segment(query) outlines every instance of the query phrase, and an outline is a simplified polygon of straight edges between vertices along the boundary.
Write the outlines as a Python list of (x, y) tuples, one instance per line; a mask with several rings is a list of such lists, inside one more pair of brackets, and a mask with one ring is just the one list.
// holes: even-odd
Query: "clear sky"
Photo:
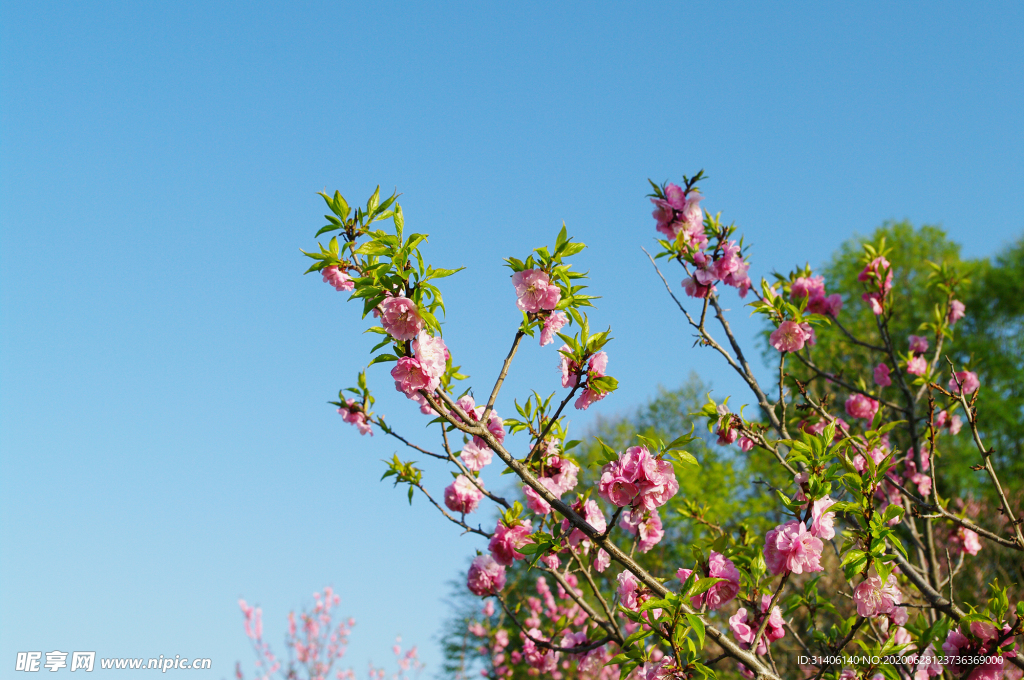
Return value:
[[(318, 279), (301, 275), (325, 206), (315, 192), (326, 188), (363, 202), (377, 184), (400, 189), (408, 228), (431, 234), (425, 252), (439, 266), (468, 266), (443, 287), (450, 314), (444, 338), (480, 393), (489, 387), (518, 322), (504, 258), (552, 241), (562, 221), (589, 249), (576, 259), (602, 297), (592, 322), (613, 327), (609, 369), (622, 389), (572, 422), (577, 431), (598, 416), (627, 412), (662, 386), (675, 387), (694, 369), (722, 395), (740, 388), (712, 356), (698, 351), (639, 248), (655, 236), (645, 184), (707, 169), (705, 206), (738, 223), (753, 247), (753, 276), (825, 259), (843, 240), (891, 218), (942, 224), (971, 257), (990, 255), (1024, 231), (1024, 6), (1020, 3), (221, 3), (41, 2), (3, 2), (0, 17), (0, 371), (0, 667), (9, 668), (17, 651), (94, 650), (101, 656), (211, 656), (215, 668), (194, 677), (228, 678), (237, 659), (252, 667), (235, 600), (242, 596), (266, 609), (268, 638), (281, 653), (285, 615), (330, 583), (342, 594), (342, 611), (358, 619), (348, 660), (358, 670), (386, 659), (393, 634), (419, 645), (433, 675), (441, 661), (434, 637), (447, 613), (440, 599), (477, 547), (418, 500), (409, 508), (401, 493), (377, 481), (396, 445), (384, 437), (362, 438), (324, 403), (353, 382), (371, 344), (355, 307)], [(508, 415), (512, 397), (557, 389), (554, 349), (529, 345), (518, 360), (497, 407)], [(392, 391), (385, 366), (369, 370), (384, 413), (409, 436), (421, 436), (424, 419)], [(439, 493), (447, 474), (427, 464), (427, 484)]]

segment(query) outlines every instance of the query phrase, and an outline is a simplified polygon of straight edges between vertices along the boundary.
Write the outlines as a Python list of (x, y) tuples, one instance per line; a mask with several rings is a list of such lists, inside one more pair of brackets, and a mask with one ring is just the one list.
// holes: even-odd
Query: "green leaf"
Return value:
[(371, 366), (378, 363), (387, 362), (398, 361), (398, 357), (394, 355), (390, 354), (382, 354), (377, 356), (372, 359), (368, 366)]
[(695, 614), (686, 614), (686, 619), (697, 634), (700, 648), (703, 649), (705, 645), (705, 627), (703, 622), (699, 616)]

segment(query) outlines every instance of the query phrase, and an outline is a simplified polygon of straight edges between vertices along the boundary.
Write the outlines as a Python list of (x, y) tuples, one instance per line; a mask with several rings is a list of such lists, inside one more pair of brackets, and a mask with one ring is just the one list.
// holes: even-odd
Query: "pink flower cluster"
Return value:
[(534, 542), (530, 535), (532, 531), (532, 524), (529, 519), (521, 523), (510, 526), (506, 525), (503, 521), (499, 521), (489, 542), (489, 549), (496, 562), (501, 565), (509, 566), (516, 560), (524, 559), (525, 555), (517, 551), (524, 546)]
[(707, 244), (703, 226), (703, 212), (699, 205), (703, 197), (695, 189), (688, 192), (676, 185), (671, 183), (665, 187), (665, 199), (652, 198), (651, 202), (657, 207), (652, 214), (656, 221), (658, 230), (668, 239), (674, 241), (682, 234), (684, 245), (696, 250), (703, 249)]
[(837, 317), (843, 306), (843, 302), (839, 293), (826, 296), (823, 275), (814, 277), (799, 277), (791, 283), (790, 295), (792, 302), (798, 302), (806, 298), (808, 303), (806, 308), (808, 312)]
[[(736, 597), (740, 587), (740, 574), (733, 562), (717, 552), (711, 551), (703, 576), (711, 578), (720, 578), (727, 579), (714, 585), (704, 593), (691, 598), (691, 603), (694, 608), (700, 609), (706, 604), (709, 610), (716, 610)], [(677, 571), (677, 576), (681, 583), (684, 583), (693, 571), (689, 569), (682, 568)], [(699, 573), (695, 580), (699, 580), (701, 576)]]
[(545, 310), (554, 310), (561, 298), (561, 292), (557, 285), (551, 283), (549, 275), (541, 270), (531, 269), (517, 272), (512, 275), (512, 280), (517, 297), (517, 306), (520, 310), (530, 313), (535, 313)]
[(472, 593), (481, 597), (498, 593), (504, 588), (506, 582), (505, 567), (500, 564), (490, 555), (479, 555), (473, 561), (469, 569), (467, 577), (467, 587)]
[[(607, 528), (606, 518), (595, 500), (584, 501), (580, 499), (572, 504), (572, 509), (578, 514), (592, 527), (597, 531), (603, 533)], [(573, 528), (567, 539), (569, 545), (576, 547), (583, 543), (589, 544), (589, 539), (579, 528)], [(563, 533), (569, 530), (570, 524), (569, 520), (563, 519), (561, 524)]]
[[(577, 484), (579, 467), (570, 461), (552, 454), (545, 461), (542, 467), (543, 474), (538, 477), (538, 481), (553, 495), (558, 498), (572, 490)], [(528, 508), (537, 514), (546, 515), (551, 511), (551, 506), (535, 491), (525, 484), (523, 488)]]
[(969, 625), (970, 638), (958, 627), (949, 632), (942, 648), (950, 662), (947, 667), (956, 677), (961, 677), (972, 665), (970, 661), (971, 657), (984, 657), (987, 662), (975, 667), (966, 680), (1019, 680), (1022, 676), (1022, 672), (1008, 660), (1016, 656), (1016, 651), (1012, 648), (1001, 653), (996, 651), (1002, 638), (1004, 646), (1008, 645), (1013, 646), (1010, 626), (1005, 624), (999, 630), (992, 624), (975, 621)]
[[(585, 410), (594, 403), (601, 400), (607, 396), (607, 392), (598, 392), (588, 386), (591, 380), (606, 376), (608, 358), (606, 352), (600, 351), (590, 357), (584, 379), (587, 385), (574, 403), (574, 407), (579, 410)], [(559, 366), (562, 376), (562, 387), (574, 387), (579, 383), (581, 375), (581, 367), (571, 359), (571, 351), (567, 345), (563, 345), (560, 349), (560, 362)]]
[(692, 276), (683, 280), (682, 284), (688, 296), (698, 298), (705, 298), (717, 291), (714, 284), (718, 281), (738, 289), (739, 295), (744, 298), (752, 285), (748, 274), (749, 264), (740, 257), (740, 249), (735, 241), (729, 241), (721, 246), (722, 253), (715, 257), (702, 251), (695, 252), (692, 257), (694, 272)]
[(599, 493), (607, 502), (620, 507), (630, 506), (634, 509), (653, 510), (665, 503), (678, 492), (679, 486), (671, 461), (657, 459), (651, 455), (647, 448), (642, 446), (633, 446), (622, 453), (617, 461), (606, 464), (602, 469), (602, 473), (599, 483)]
[[(761, 601), (761, 614), (752, 618), (745, 607), (741, 607), (729, 620), (730, 628), (736, 638), (745, 648), (749, 649), (771, 602), (771, 596), (763, 595)], [(768, 623), (755, 651), (759, 655), (765, 655), (770, 643), (782, 638), (785, 634), (785, 623), (780, 607), (774, 606), (768, 617)]]
[(381, 323), (385, 330), (397, 340), (406, 341), (414, 339), (424, 327), (424, 322), (418, 311), (416, 304), (410, 298), (400, 297), (387, 297), (380, 304)]
[(479, 478), (474, 481), (465, 475), (461, 474), (444, 490), (444, 503), (450, 510), (463, 514), (468, 514), (475, 511), (484, 495), (481, 489), (484, 483)]
[(812, 346), (817, 342), (814, 330), (809, 323), (798, 323), (792, 320), (785, 320), (770, 334), (769, 344), (780, 352), (795, 352), (803, 349), (805, 345)]
[(965, 316), (965, 307), (964, 303), (958, 300), (952, 300), (947, 315), (947, 322), (951, 326), (955, 325), (956, 322)]
[(848, 415), (854, 418), (863, 419), (869, 421), (873, 420), (879, 408), (879, 402), (863, 394), (857, 393), (850, 396), (845, 403), (845, 409)]
[(562, 312), (553, 312), (544, 319), (542, 329), (540, 335), (540, 346), (544, 346), (554, 342), (555, 334), (559, 332), (568, 322), (567, 316)]
[[(980, 381), (976, 373), (969, 371), (963, 371), (954, 373), (954, 377), (949, 380), (949, 390), (955, 394), (959, 394), (962, 386), (963, 394), (970, 394), (977, 390), (980, 386)], [(957, 384), (959, 381), (960, 385)]]
[(957, 435), (962, 428), (962, 418), (958, 415), (954, 415), (950, 416), (946, 410), (937, 413), (933, 424), (935, 428), (942, 428), (947, 429), (950, 434)]
[(891, 386), (892, 382), (890, 377), (891, 371), (889, 367), (884, 363), (880, 363), (874, 370), (873, 374), (875, 383), (879, 386), (884, 387)]
[[(475, 436), (466, 443), (460, 455), (463, 462), (468, 469), (477, 472), (487, 465), (492, 461), (493, 453), (488, 444), (481, 437)], [(479, 421), (483, 414), (486, 406), (476, 406), (474, 398), (470, 395), (465, 395), (459, 399), (457, 403), (464, 413), (474, 422)], [(505, 438), (505, 431), (503, 425), (503, 421), (493, 407), (488, 416), (487, 429), (499, 443), (503, 443)], [(458, 419), (457, 414), (452, 416)]]
[(961, 552), (969, 554), (973, 556), (978, 554), (982, 547), (978, 534), (972, 530), (965, 527), (959, 527), (954, 535), (951, 539), (953, 543), (959, 546)]
[(918, 470), (915, 450), (911, 447), (904, 464), (904, 479), (906, 484), (913, 484), (917, 486), (918, 492), (921, 496), (926, 498), (930, 495), (932, 486), (932, 481), (930, 476), (926, 474), (930, 466), (930, 457), (926, 454), (923, 460), (922, 470)]
[(345, 422), (355, 425), (361, 435), (369, 434), (373, 436), (372, 426), (367, 421), (365, 413), (361, 409), (362, 407), (357, 404), (354, 399), (346, 399), (344, 406), (339, 407), (337, 411), (343, 418)]
[(407, 397), (418, 402), (423, 398), (419, 393), (420, 389), (431, 394), (440, 384), (440, 378), (444, 373), (449, 353), (442, 338), (431, 336), (424, 331), (420, 331), (413, 343), (414, 356), (400, 358), (391, 372), (397, 390), (404, 393)]
[(663, 539), (665, 534), (660, 516), (657, 510), (646, 511), (642, 510), (628, 510), (620, 516), (619, 526), (628, 533), (638, 537), (637, 548), (641, 553), (646, 553)]
[(350, 291), (354, 289), (354, 283), (347, 273), (339, 269), (339, 266), (329, 266), (322, 269), (322, 280), (332, 286), (338, 291)]
[(911, 335), (909, 338), (910, 350), (911, 355), (907, 362), (906, 372), (913, 375), (922, 376), (927, 372), (928, 365), (928, 361), (923, 355), (928, 350), (929, 344), (927, 338), (920, 336)]
[(893, 275), (889, 261), (884, 257), (879, 256), (870, 261), (858, 276), (858, 280), (868, 285), (869, 291), (862, 295), (862, 299), (867, 302), (875, 315), (880, 315), (883, 311), (884, 300), (892, 287)]
[(906, 608), (898, 607), (902, 599), (902, 594), (898, 587), (895, 575), (891, 573), (884, 582), (877, 574), (872, 573), (854, 589), (854, 599), (857, 609), (858, 615), (865, 617), (885, 615), (891, 615), (898, 625), (905, 623), (907, 619)]
[(792, 520), (767, 532), (763, 552), (766, 564), (770, 572), (776, 575), (786, 572), (800, 573), (823, 571), (820, 561), (823, 548), (823, 541), (806, 528), (803, 522)]

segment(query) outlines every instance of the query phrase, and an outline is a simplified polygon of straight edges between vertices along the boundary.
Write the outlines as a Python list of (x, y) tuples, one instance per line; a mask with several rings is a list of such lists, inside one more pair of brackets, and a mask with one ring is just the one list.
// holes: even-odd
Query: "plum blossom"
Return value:
[[(580, 514), (586, 522), (598, 532), (602, 533), (606, 530), (607, 526), (605, 517), (597, 503), (593, 500), (588, 500), (584, 503), (581, 499), (572, 505), (573, 510)], [(568, 537), (568, 542), (571, 546), (576, 547), (582, 542), (590, 540), (586, 536), (579, 528), (573, 528)], [(566, 519), (562, 519), (562, 529), (563, 533), (567, 532), (571, 523)]]
[(477, 556), (473, 561), (469, 569), (467, 577), (467, 588), (476, 595), (481, 596), (493, 595), (501, 591), (504, 587), (506, 582), (505, 567), (498, 563), (490, 554)]
[(753, 449), (755, 444), (753, 440), (745, 436), (744, 436), (739, 439), (739, 447), (742, 451), (747, 452)]
[(553, 343), (555, 336), (568, 322), (567, 316), (562, 312), (554, 312), (546, 317), (543, 322), (543, 326), (540, 335), (540, 346), (544, 346)]
[(924, 375), (927, 371), (928, 363), (925, 357), (919, 355), (911, 358), (907, 361), (906, 371), (910, 374), (920, 376)]
[(678, 492), (679, 486), (671, 462), (654, 458), (646, 447), (635, 446), (629, 448), (619, 456), (618, 460), (604, 465), (599, 483), (599, 494), (608, 502), (619, 507), (630, 506), (635, 509), (653, 510), (662, 505)]
[(413, 357), (401, 357), (391, 371), (391, 375), (395, 381), (396, 389), (411, 398), (421, 390), (432, 392), (439, 386), (440, 382), (438, 378), (430, 375), (424, 370), (419, 360)]
[(947, 322), (952, 326), (959, 320), (965, 316), (965, 307), (964, 303), (958, 300), (954, 300), (950, 303), (950, 307), (947, 316)]
[(643, 553), (647, 552), (662, 540), (665, 534), (660, 516), (657, 510), (645, 511), (631, 511), (624, 512), (619, 521), (619, 526), (630, 534), (638, 537), (637, 549)]
[(355, 425), (361, 435), (369, 434), (373, 436), (372, 428), (360, 406), (356, 403), (354, 399), (346, 399), (345, 404), (337, 409), (338, 413), (342, 416), (345, 422)]
[(797, 302), (805, 298), (808, 300), (807, 308), (809, 312), (837, 317), (843, 305), (842, 297), (838, 294), (826, 295), (824, 285), (824, 279), (821, 275), (814, 277), (798, 277), (791, 285), (790, 294), (792, 301)]
[(922, 472), (918, 471), (917, 464), (914, 458), (913, 450), (911, 450), (905, 462), (904, 478), (907, 483), (917, 485), (918, 493), (923, 497), (927, 497), (931, 494), (932, 481), (929, 475)]
[(955, 377), (950, 379), (949, 384), (949, 390), (955, 394), (960, 394), (960, 388), (957, 383), (958, 381), (962, 386), (963, 394), (970, 394), (977, 390), (980, 385), (979, 379), (976, 373), (969, 371), (961, 371), (954, 374)]
[(768, 569), (775, 575), (788, 571), (798, 574), (823, 570), (820, 561), (823, 545), (822, 541), (807, 530), (802, 522), (794, 520), (768, 531), (763, 552)]
[(780, 352), (797, 352), (807, 344), (813, 345), (815, 337), (814, 332), (810, 325), (806, 323), (798, 323), (792, 320), (786, 320), (781, 323), (777, 329), (770, 334), (769, 344)]
[[(711, 578), (723, 578), (727, 580), (715, 584), (704, 593), (691, 598), (691, 603), (694, 608), (699, 609), (706, 603), (709, 610), (716, 610), (736, 597), (740, 586), (740, 575), (733, 562), (716, 551), (712, 551), (709, 556), (706, 575)], [(677, 571), (677, 576), (681, 583), (685, 583), (693, 570), (682, 568)], [(700, 574), (694, 579), (699, 581)]]
[(347, 273), (343, 271), (337, 266), (329, 266), (322, 269), (322, 280), (332, 286), (338, 291), (350, 291), (354, 289), (354, 283)]
[(928, 351), (929, 343), (927, 338), (922, 336), (910, 335), (909, 340), (910, 351), (916, 354), (922, 354)]
[[(734, 635), (744, 648), (749, 648), (771, 601), (771, 597), (763, 594), (761, 604), (761, 616), (751, 618), (745, 607), (739, 608), (735, 614), (729, 618), (729, 625)], [(785, 634), (785, 623), (780, 607), (774, 606), (768, 618), (768, 623), (755, 651), (759, 655), (766, 654), (769, 643), (782, 638)]]
[(856, 393), (849, 397), (845, 403), (845, 409), (847, 414), (854, 418), (858, 418), (870, 421), (874, 418), (880, 404), (875, 400), (860, 393)]
[[(885, 257), (879, 256), (870, 261), (858, 276), (858, 281), (875, 285), (884, 293), (890, 292), (892, 285), (893, 275), (890, 263)], [(883, 283), (882, 279), (883, 271), (885, 274), (885, 279)]]
[(684, 290), (689, 297), (698, 298), (708, 298), (717, 291), (714, 285), (706, 285), (701, 283), (693, 277), (688, 277), (683, 280), (681, 284)]
[(893, 613), (896, 607), (901, 603), (902, 594), (898, 587), (895, 575), (890, 573), (885, 582), (876, 574), (872, 573), (854, 589), (854, 601), (856, 605), (858, 614), (863, 617), (875, 616)]
[(972, 530), (965, 527), (959, 527), (952, 541), (959, 545), (961, 552), (967, 553), (973, 556), (978, 554), (982, 547), (978, 534)]
[(493, 461), (493, 451), (487, 446), (480, 446), (475, 438), (465, 444), (461, 453), (460, 457), (466, 468), (477, 473)]
[(884, 387), (890, 386), (892, 384), (889, 367), (884, 363), (880, 363), (875, 368), (873, 374), (875, 383), (879, 386)]
[[(995, 653), (1001, 638), (1005, 638), (1004, 646), (1012, 637), (1012, 628), (1005, 623), (1000, 630), (993, 625), (980, 622), (973, 622), (968, 629), (973, 637), (968, 637), (958, 628), (950, 630), (942, 648), (949, 663), (947, 667), (956, 678), (964, 674), (971, 666), (971, 660), (983, 656), (985, 663), (975, 666), (973, 671), (966, 676), (967, 680), (1005, 680), (1022, 677), (1019, 671), (1008, 659), (1016, 656), (1016, 651), (1012, 648), (999, 654)], [(962, 659), (965, 663), (960, 665)]]
[[(455, 479), (444, 491), (444, 501), (446, 506), (454, 512), (465, 514), (474, 512), (483, 496), (483, 492), (465, 475), (460, 474)], [(483, 487), (482, 480), (477, 479), (476, 483)]]
[(635, 576), (627, 570), (620, 573), (617, 577), (618, 584), (617, 591), (620, 604), (625, 608), (631, 611), (636, 611), (639, 607), (639, 602), (638, 598), (640, 585)]
[(591, 356), (588, 363), (587, 380), (587, 386), (574, 403), (574, 407), (579, 410), (585, 410), (592, 404), (605, 398), (608, 393), (596, 390), (591, 387), (591, 381), (598, 378), (605, 377), (607, 368), (608, 358), (606, 352), (600, 351)]
[(835, 535), (834, 524), (835, 512), (828, 512), (829, 508), (837, 502), (832, 499), (828, 495), (813, 502), (811, 508), (811, 525), (809, 531), (814, 537), (825, 540), (831, 540)]
[(511, 526), (506, 525), (503, 521), (499, 521), (488, 545), (490, 552), (497, 563), (508, 567), (516, 560), (524, 559), (525, 555), (517, 551), (524, 546), (534, 542), (530, 535), (532, 531), (532, 523), (528, 519), (525, 522)]
[(544, 310), (554, 310), (561, 298), (561, 292), (557, 285), (551, 284), (549, 275), (541, 270), (532, 269), (516, 272), (511, 276), (517, 297), (517, 306), (520, 310), (530, 313), (534, 313)]
[(611, 562), (609, 553), (602, 548), (600, 548), (597, 553), (594, 559), (594, 567), (599, 573), (603, 573), (610, 565)]
[(559, 366), (562, 376), (562, 386), (566, 388), (576, 386), (579, 379), (580, 366), (572, 359), (572, 351), (566, 344), (559, 348), (560, 362)]
[(664, 190), (665, 199), (651, 198), (652, 203), (656, 206), (653, 215), (657, 223), (657, 230), (671, 240), (676, 240), (680, 233), (684, 233), (684, 244), (697, 249), (703, 249), (707, 243), (702, 224), (703, 214), (699, 204), (704, 197), (695, 190), (686, 191), (677, 185), (669, 183)]
[(942, 410), (936, 416), (933, 425), (936, 429), (943, 428), (947, 429), (951, 435), (957, 435), (962, 428), (962, 418), (958, 415), (950, 416), (946, 410)]
[(397, 340), (406, 341), (414, 339), (424, 327), (424, 322), (420, 315), (415, 304), (411, 299), (403, 297), (387, 297), (379, 304), (382, 310), (381, 317), (382, 326)]

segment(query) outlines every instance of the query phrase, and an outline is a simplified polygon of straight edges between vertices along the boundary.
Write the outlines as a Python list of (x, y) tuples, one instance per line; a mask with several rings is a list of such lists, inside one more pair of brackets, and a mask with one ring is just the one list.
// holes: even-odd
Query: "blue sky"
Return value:
[[(195, 677), (227, 678), (237, 660), (252, 668), (236, 599), (263, 604), (269, 639), (281, 651), (285, 615), (330, 583), (342, 594), (342, 610), (358, 620), (347, 660), (358, 670), (385, 659), (394, 633), (419, 646), (432, 674), (441, 663), (434, 637), (446, 613), (440, 599), (479, 543), (459, 535), (419, 499), (409, 508), (400, 493), (377, 481), (396, 445), (382, 437), (361, 438), (324, 403), (355, 378), (371, 345), (355, 308), (316, 278), (300, 276), (324, 209), (316, 191), (340, 189), (352, 201), (364, 201), (376, 184), (400, 189), (408, 227), (431, 235), (424, 252), (438, 266), (468, 266), (446, 282), (446, 340), (480, 392), (488, 389), (518, 321), (503, 259), (552, 241), (562, 221), (589, 249), (577, 258), (601, 297), (592, 322), (613, 327), (609, 369), (623, 387), (572, 423), (577, 432), (598, 416), (627, 412), (662, 386), (675, 387), (694, 369), (723, 395), (741, 388), (713, 357), (697, 350), (640, 250), (654, 235), (646, 184), (707, 169), (705, 206), (738, 223), (752, 245), (753, 275), (825, 260), (843, 240), (891, 218), (942, 224), (970, 256), (989, 256), (1024, 230), (1020, 188), (1024, 181), (1024, 11), (1019, 3), (701, 3), (491, 3), (3, 3), (0, 18), (0, 506), (0, 664), (13, 663), (16, 651), (95, 650), (99, 656), (211, 656), (215, 668)], [(512, 397), (557, 389), (554, 349), (529, 346), (522, 352), (497, 406), (508, 415)], [(370, 369), (382, 412), (410, 436), (422, 436), (423, 419), (390, 389), (385, 367)], [(748, 338), (756, 328), (734, 299), (738, 328)], [(439, 492), (447, 473), (427, 465), (427, 485)]]

